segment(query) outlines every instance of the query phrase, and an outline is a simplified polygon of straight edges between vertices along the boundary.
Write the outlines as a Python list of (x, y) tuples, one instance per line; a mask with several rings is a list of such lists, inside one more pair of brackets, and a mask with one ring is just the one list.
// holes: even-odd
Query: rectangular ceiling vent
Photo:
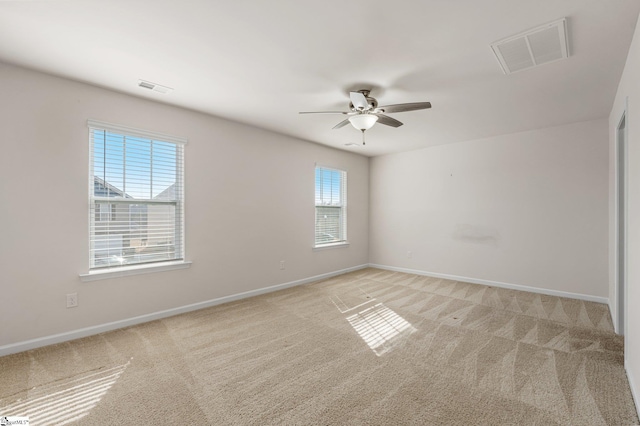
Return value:
[(155, 91), (161, 93), (165, 94), (168, 93), (173, 90), (172, 88), (147, 81), (143, 80), (139, 80), (138, 82), (138, 86), (147, 89)]
[(491, 47), (505, 74), (509, 74), (569, 57), (566, 24), (566, 18), (561, 19), (493, 43)]

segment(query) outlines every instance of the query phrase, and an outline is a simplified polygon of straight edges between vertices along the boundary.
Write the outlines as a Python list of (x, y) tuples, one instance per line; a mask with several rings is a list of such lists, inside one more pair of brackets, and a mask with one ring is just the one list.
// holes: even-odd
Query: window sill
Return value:
[(329, 243), (327, 244), (317, 245), (313, 247), (313, 251), (317, 251), (321, 250), (337, 248), (344, 248), (349, 247), (349, 242), (347, 241), (342, 241), (344, 242)]
[(172, 270), (189, 268), (193, 262), (189, 261), (174, 261), (172, 262), (164, 262), (160, 264), (135, 265), (99, 270), (89, 271), (88, 273), (80, 274), (80, 278), (82, 282), (87, 282), (105, 279), (115, 278), (134, 275), (159, 272)]

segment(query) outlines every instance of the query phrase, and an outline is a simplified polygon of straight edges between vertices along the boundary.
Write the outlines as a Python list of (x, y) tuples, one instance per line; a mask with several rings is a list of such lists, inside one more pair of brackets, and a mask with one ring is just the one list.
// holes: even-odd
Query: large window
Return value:
[(184, 140), (104, 123), (89, 121), (90, 139), (90, 269), (94, 270), (139, 264), (180, 260), (184, 259), (183, 186), (183, 158)]
[(319, 166), (315, 168), (315, 246), (320, 246), (346, 242), (347, 238), (347, 214), (346, 210), (347, 202), (346, 196), (347, 180), (347, 174), (345, 171)]

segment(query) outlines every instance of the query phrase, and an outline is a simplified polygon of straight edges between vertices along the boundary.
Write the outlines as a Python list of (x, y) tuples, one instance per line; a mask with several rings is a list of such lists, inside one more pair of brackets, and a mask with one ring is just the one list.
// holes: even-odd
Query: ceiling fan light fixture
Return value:
[(370, 114), (360, 114), (349, 117), (349, 121), (352, 125), (356, 129), (364, 131), (370, 129), (378, 120), (378, 116)]

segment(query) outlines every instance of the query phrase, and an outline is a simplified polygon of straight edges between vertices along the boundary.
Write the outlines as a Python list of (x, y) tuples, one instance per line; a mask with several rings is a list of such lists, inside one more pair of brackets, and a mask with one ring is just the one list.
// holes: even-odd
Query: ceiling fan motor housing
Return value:
[[(378, 106), (378, 102), (375, 98), (367, 96), (365, 96), (370, 108), (367, 110), (375, 110)], [(358, 111), (354, 106), (352, 102), (349, 102), (349, 107), (352, 111), (356, 112)]]

